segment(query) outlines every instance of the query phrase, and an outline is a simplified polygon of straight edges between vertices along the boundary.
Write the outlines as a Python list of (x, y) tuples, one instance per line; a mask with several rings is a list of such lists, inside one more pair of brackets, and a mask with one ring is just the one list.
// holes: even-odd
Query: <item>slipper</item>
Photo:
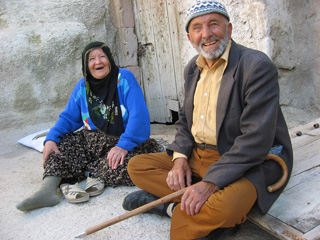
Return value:
[(104, 185), (105, 185), (103, 180), (99, 178), (91, 178), (89, 177), (88, 176), (86, 185), (85, 190), (89, 195), (90, 197), (99, 195), (100, 194), (104, 191)]
[(83, 190), (79, 184), (80, 183), (77, 183), (73, 185), (69, 184), (62, 184), (60, 187), (61, 190), (66, 200), (70, 203), (78, 203), (85, 202), (89, 200), (89, 194), (85, 191)]

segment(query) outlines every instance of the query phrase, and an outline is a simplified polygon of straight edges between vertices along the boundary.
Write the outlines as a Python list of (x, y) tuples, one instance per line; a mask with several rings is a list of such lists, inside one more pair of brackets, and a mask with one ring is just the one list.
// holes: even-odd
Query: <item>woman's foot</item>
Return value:
[(16, 205), (16, 208), (21, 211), (27, 211), (39, 208), (53, 206), (59, 203), (60, 202), (60, 198), (57, 194), (57, 189), (59, 185), (60, 181), (59, 177), (58, 177), (49, 176), (45, 177), (41, 186), (39, 190), (28, 198), (24, 200)]

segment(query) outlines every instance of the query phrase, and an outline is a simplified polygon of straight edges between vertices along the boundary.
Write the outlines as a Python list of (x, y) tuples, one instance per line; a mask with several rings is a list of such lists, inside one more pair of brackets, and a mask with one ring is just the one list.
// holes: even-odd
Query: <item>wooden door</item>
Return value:
[(139, 55), (139, 65), (141, 69), (141, 81), (150, 115), (150, 121), (162, 123), (172, 122), (173, 118), (173, 113), (178, 111), (183, 99), (183, 68), (180, 53), (178, 34), (178, 17), (177, 8), (173, 0), (134, 0), (135, 26), (139, 44), (138, 57)]

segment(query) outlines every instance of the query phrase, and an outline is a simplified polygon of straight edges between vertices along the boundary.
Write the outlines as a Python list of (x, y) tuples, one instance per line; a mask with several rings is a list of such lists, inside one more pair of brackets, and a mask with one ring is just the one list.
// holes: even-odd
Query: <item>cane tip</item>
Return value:
[(74, 238), (80, 238), (87, 235), (86, 232), (83, 232), (81, 233)]

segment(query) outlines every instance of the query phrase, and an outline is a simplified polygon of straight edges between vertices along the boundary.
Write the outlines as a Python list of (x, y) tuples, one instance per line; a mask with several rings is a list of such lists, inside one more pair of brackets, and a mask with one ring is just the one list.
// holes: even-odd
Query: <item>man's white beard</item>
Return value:
[[(226, 33), (223, 39), (221, 39), (217, 37), (213, 37), (209, 39), (201, 39), (199, 45), (197, 45), (193, 44), (193, 45), (198, 53), (204, 57), (204, 58), (212, 60), (219, 59), (222, 55), (227, 47), (229, 41), (228, 26), (226, 29)], [(219, 41), (219, 45), (218, 49), (214, 49), (206, 51), (203, 48), (203, 43), (205, 42), (209, 42), (214, 41), (217, 40)]]

